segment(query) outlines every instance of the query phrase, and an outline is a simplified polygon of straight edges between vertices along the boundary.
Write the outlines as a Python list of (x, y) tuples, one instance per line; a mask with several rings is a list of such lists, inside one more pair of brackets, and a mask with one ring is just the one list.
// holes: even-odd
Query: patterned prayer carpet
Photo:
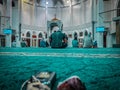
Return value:
[(0, 48), (0, 90), (20, 90), (20, 88), (23, 82), (31, 77), (31, 75), (38, 73), (36, 72), (45, 71), (52, 71), (56, 72), (57, 76), (57, 79), (54, 85), (54, 86), (53, 90), (56, 90), (58, 83), (62, 81), (71, 76), (76, 75), (80, 77), (83, 82), (84, 82), (87, 89), (88, 90), (120, 90), (120, 48), (93, 48), (89, 49), (85, 48), (86, 49), (80, 48), (71, 48), (61, 49), (41, 48)]

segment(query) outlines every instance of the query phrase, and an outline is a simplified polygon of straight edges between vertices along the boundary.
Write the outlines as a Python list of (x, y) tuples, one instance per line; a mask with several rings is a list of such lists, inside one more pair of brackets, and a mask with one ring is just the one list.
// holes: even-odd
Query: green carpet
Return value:
[(84, 83), (85, 83), (87, 90), (120, 90), (120, 49), (118, 48), (100, 48), (90, 49), (84, 48), (86, 49), (80, 48), (71, 48), (61, 49), (41, 48), (0, 48), (0, 90), (20, 90), (22, 83), (34, 74), (41, 71), (52, 71), (56, 72), (57, 76), (57, 79), (54, 86), (53, 90), (56, 90), (56, 85), (57, 87), (58, 83), (71, 76), (75, 75), (79, 76)]

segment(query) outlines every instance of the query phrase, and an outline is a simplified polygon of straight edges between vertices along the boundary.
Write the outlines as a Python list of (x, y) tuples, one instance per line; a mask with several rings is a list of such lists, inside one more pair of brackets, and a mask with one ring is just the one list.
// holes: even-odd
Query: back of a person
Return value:
[(78, 40), (75, 40), (75, 38), (72, 42), (72, 46), (74, 47), (78, 47)]
[(46, 47), (46, 43), (43, 38), (40, 42), (40, 47)]
[(92, 46), (92, 40), (89, 36), (85, 36), (84, 41), (83, 47), (86, 48), (91, 48)]
[(27, 47), (27, 46), (25, 41), (22, 41), (21, 43), (21, 47)]
[(62, 41), (64, 37), (64, 34), (60, 31), (56, 31), (58, 32), (54, 32), (51, 36), (52, 41), (51, 42), (51, 47), (54, 48), (61, 48), (62, 46)]
[(16, 47), (16, 41), (13, 41), (12, 43), (12, 47)]

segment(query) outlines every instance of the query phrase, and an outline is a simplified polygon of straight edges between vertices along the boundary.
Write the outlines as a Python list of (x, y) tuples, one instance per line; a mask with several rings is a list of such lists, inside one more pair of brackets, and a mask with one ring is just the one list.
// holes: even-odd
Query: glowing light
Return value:
[(48, 5), (48, 2), (45, 3)]
[(66, 2), (69, 3), (69, 0)]

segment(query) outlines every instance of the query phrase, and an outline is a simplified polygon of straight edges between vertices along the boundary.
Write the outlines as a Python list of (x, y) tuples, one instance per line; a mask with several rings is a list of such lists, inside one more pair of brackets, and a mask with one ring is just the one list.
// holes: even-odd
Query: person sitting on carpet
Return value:
[(72, 41), (72, 47), (78, 48), (79, 44), (78, 39), (77, 41), (77, 36), (78, 38), (76, 31), (74, 34), (74, 39)]
[(73, 76), (67, 79), (57, 86), (57, 90), (86, 90), (86, 88), (84, 84), (82, 82), (78, 76)]
[(52, 29), (54, 30), (54, 28), (56, 32), (53, 32), (50, 37), (50, 42), (51, 48), (66, 48), (67, 46), (67, 40), (65, 34), (62, 33), (60, 29), (56, 26)]

